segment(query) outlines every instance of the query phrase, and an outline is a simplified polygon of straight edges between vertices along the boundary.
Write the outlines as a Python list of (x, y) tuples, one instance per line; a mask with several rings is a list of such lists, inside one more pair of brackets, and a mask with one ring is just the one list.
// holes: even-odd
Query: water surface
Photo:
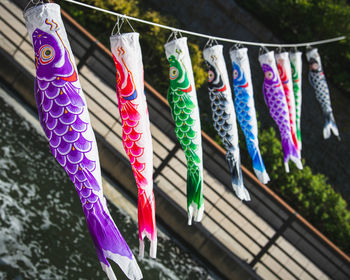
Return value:
[[(0, 96), (0, 279), (107, 279), (99, 264), (92, 242), (87, 229), (80, 202), (73, 185), (66, 174), (56, 162), (49, 150), (47, 141), (32, 124), (28, 122), (11, 106)], [(184, 247), (166, 232), (160, 230), (157, 260), (146, 258), (138, 261), (145, 279), (220, 279), (210, 271)], [(137, 223), (121, 209), (113, 206), (109, 203), (110, 212), (125, 239), (136, 257), (138, 253), (138, 244)], [(112, 264), (118, 279), (126, 279), (117, 266)]]

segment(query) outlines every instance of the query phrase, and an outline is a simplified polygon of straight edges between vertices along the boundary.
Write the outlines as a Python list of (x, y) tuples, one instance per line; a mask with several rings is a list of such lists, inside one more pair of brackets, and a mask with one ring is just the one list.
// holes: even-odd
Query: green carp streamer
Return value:
[(189, 219), (188, 223), (191, 224), (192, 216), (193, 215), (195, 221), (200, 221), (202, 215), (203, 201), (203, 195), (202, 186), (203, 182), (201, 166), (202, 166), (200, 153), (201, 149), (200, 145), (195, 143), (195, 139), (199, 137), (200, 131), (196, 131), (195, 124), (196, 120), (193, 116), (196, 106), (191, 99), (190, 92), (193, 90), (184, 67), (182, 63), (175, 58), (172, 54), (168, 59), (170, 64), (169, 79), (170, 77), (170, 86), (168, 90), (168, 99), (175, 125), (175, 134), (181, 145), (186, 157), (187, 163), (187, 206), (189, 215)]

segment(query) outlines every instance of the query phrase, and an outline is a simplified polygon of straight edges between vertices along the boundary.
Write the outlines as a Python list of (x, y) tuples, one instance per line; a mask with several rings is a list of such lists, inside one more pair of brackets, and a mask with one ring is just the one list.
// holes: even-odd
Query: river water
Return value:
[[(107, 279), (99, 264), (91, 239), (88, 232), (80, 203), (73, 185), (64, 171), (60, 167), (50, 153), (47, 141), (38, 130), (0, 96), (0, 279)], [(210, 271), (183, 246), (160, 226), (158, 251), (157, 260), (146, 258), (138, 261), (145, 279), (220, 279)], [(136, 256), (138, 252), (138, 244), (137, 223), (123, 210), (113, 206), (109, 203), (110, 212), (125, 239)], [(126, 279), (117, 266), (112, 264), (118, 279)], [(4, 90), (0, 87), (2, 95)]]

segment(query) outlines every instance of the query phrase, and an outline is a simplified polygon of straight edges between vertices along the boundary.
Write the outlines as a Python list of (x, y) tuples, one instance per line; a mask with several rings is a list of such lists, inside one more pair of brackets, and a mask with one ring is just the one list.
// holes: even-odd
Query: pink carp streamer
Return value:
[(295, 98), (293, 88), (292, 71), (289, 58), (289, 52), (283, 52), (281, 53), (276, 53), (275, 56), (276, 61), (279, 74), (282, 84), (288, 107), (289, 115), (290, 126), (292, 138), (294, 144), (300, 155), (300, 149), (297, 137), (296, 118), (296, 111)]
[(147, 237), (151, 241), (150, 252), (150, 257), (156, 258), (157, 242), (157, 235), (155, 215), (155, 202), (153, 190), (153, 155), (152, 140), (149, 117), (144, 89), (143, 68), (142, 57), (138, 33), (113, 34), (110, 39), (113, 56), (117, 71), (117, 90), (118, 106), (122, 122), (123, 133), (122, 138), (124, 149), (129, 158), (137, 185), (138, 189), (138, 212), (139, 234), (140, 247), (139, 254), (142, 258), (144, 254), (144, 238)]
[(90, 120), (85, 98), (79, 80), (74, 59), (60, 14), (60, 5), (50, 3), (33, 7), (25, 12), (26, 25), (34, 47), (36, 75), (35, 82), (35, 94), (40, 122), (49, 143), (52, 154), (73, 182), (80, 199), (86, 219), (87, 225), (95, 247), (101, 265), (110, 280), (117, 280), (107, 258), (117, 263), (129, 279), (138, 280), (142, 278), (142, 274), (130, 249), (121, 235), (108, 211), (106, 201), (103, 195), (101, 173), (97, 146)]

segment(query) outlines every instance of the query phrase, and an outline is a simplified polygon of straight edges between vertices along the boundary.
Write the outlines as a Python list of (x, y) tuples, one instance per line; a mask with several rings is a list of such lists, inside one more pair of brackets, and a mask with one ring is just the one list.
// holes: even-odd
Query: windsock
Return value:
[(153, 151), (149, 117), (144, 89), (144, 82), (142, 56), (138, 33), (134, 33), (116, 34), (110, 37), (111, 49), (117, 72), (117, 95), (119, 111), (122, 122), (122, 140), (125, 151), (130, 160), (131, 165), (138, 189), (138, 213), (139, 235), (140, 247), (139, 254), (142, 258), (144, 254), (144, 238), (147, 237), (151, 241), (150, 250), (150, 256), (156, 258), (157, 242), (157, 233), (155, 215), (155, 203), (153, 189)]
[(170, 84), (168, 91), (168, 100), (173, 118), (175, 123), (175, 134), (185, 153), (187, 164), (187, 198), (188, 224), (191, 225), (192, 221), (192, 216), (195, 222), (201, 221), (204, 212), (203, 195), (203, 167), (202, 150), (201, 129), (198, 104), (191, 62), (187, 45), (187, 37), (181, 37), (181, 38), (173, 40), (165, 44), (165, 48), (166, 56), (169, 62), (170, 66), (169, 72)]
[(254, 102), (253, 87), (252, 88), (251, 74), (248, 55), (247, 52), (247, 48), (241, 48), (239, 49), (234, 49), (230, 51), (230, 55), (233, 67), (233, 82), (235, 98), (235, 107), (238, 120), (245, 136), (248, 151), (252, 159), (254, 171), (257, 177), (262, 183), (266, 184), (270, 179), (266, 171), (260, 151), (258, 140), (258, 131), (257, 120)]
[(49, 142), (51, 152), (61, 166), (66, 172), (74, 184), (80, 199), (86, 219), (87, 225), (95, 247), (101, 265), (110, 280), (115, 280), (116, 278), (107, 258), (117, 263), (129, 279), (142, 279), (142, 274), (134, 256), (116, 226), (107, 208), (106, 201), (103, 194), (100, 165), (96, 141), (90, 120), (85, 98), (80, 84), (74, 59), (60, 14), (60, 5), (49, 3), (36, 6), (27, 10), (24, 15), (29, 35), (34, 46), (36, 75), (35, 82), (35, 95), (40, 123)]
[(282, 146), (284, 157), (284, 163), (286, 172), (289, 172), (288, 160), (292, 160), (300, 170), (303, 167), (297, 150), (293, 142), (290, 126), (289, 111), (286, 98), (276, 65), (273, 51), (268, 52), (259, 56), (259, 61), (262, 67), (264, 74), (263, 90), (265, 102), (269, 108), (270, 114), (276, 123), (280, 131)]
[(241, 167), (240, 152), (238, 142), (238, 134), (236, 121), (236, 117), (228, 75), (223, 55), (223, 45), (215, 45), (204, 49), (203, 54), (205, 60), (208, 67), (208, 85), (210, 102), (211, 102), (212, 115), (214, 126), (224, 145), (226, 150), (226, 158), (231, 174), (231, 178), (232, 186), (237, 196), (242, 200), (251, 200), (248, 192), (244, 185)]

